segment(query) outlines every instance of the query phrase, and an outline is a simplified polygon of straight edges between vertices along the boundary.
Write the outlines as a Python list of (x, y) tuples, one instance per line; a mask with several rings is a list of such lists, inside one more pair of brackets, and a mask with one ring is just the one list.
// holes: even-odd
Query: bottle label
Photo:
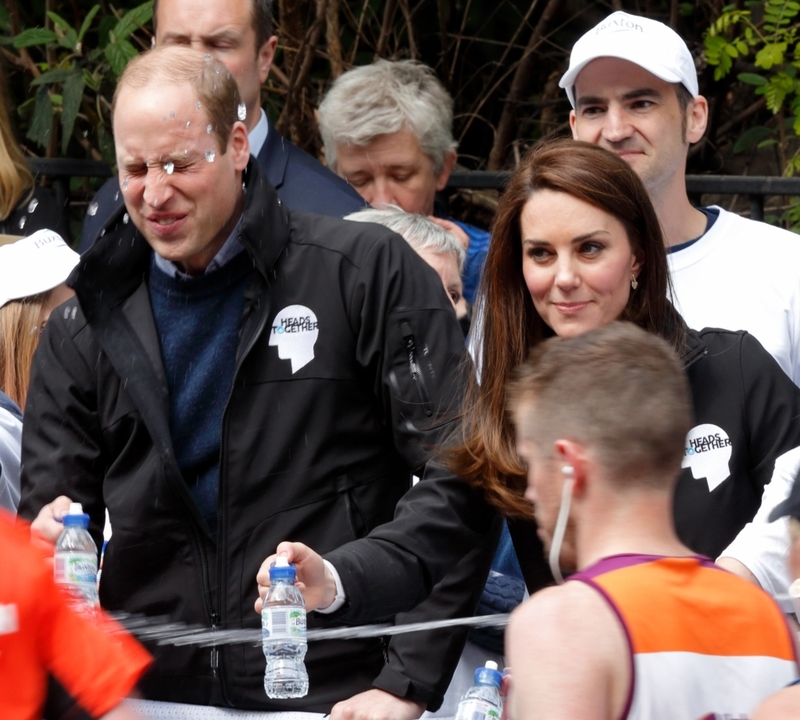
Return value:
[(70, 552), (68, 553), (56, 553), (54, 559), (54, 576), (56, 582), (69, 585), (96, 588), (97, 576), (97, 559), (95, 553), (86, 553)]
[(474, 699), (469, 699), (461, 702), (458, 707), (456, 715), (456, 720), (499, 720), (500, 716), (500, 712), (498, 708), (491, 704), (482, 700)]
[(267, 639), (306, 639), (306, 612), (303, 607), (293, 606), (266, 606), (262, 614), (262, 638)]

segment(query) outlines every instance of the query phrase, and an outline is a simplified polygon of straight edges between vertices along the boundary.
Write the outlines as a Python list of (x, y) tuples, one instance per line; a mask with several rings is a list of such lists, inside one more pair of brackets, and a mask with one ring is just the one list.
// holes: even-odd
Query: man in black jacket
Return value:
[[(269, 73), (278, 40), (273, 34), (272, 0), (156, 0), (154, 8), (155, 45), (187, 45), (213, 55), (225, 65), (238, 84), (244, 108), (243, 120), (249, 134), (250, 150), (281, 199), (289, 208), (340, 217), (365, 207), (366, 203), (351, 186), (279, 133), (268, 119), (261, 105), (261, 88)], [(117, 178), (112, 178), (100, 189), (89, 207), (82, 230), (79, 250), (82, 254), (97, 240), (104, 228), (113, 226), (126, 211)]]
[[(438, 277), (399, 236), (373, 226), (287, 210), (250, 155), (246, 127), (237, 119), (238, 89), (219, 61), (184, 48), (166, 46), (132, 60), (115, 94), (114, 121), (125, 215), (83, 257), (70, 281), (78, 296), (53, 314), (34, 365), (23, 448), (22, 513), (52, 538), (57, 532), (58, 495), (82, 502), (98, 542), (106, 508), (114, 531), (106, 550), (100, 594), (103, 606), (221, 628), (259, 627), (252, 609), (258, 567), (282, 538), (291, 537), (331, 550), (391, 519), (397, 502), (445, 429), (443, 416), (458, 400), (457, 375), (463, 347), (458, 326)], [(384, 716), (406, 717), (437, 701), (444, 688), (428, 687), (418, 671), (445, 649), (417, 647), (417, 660), (385, 667), (381, 641), (313, 643), (307, 657), (311, 692), (301, 701), (268, 701), (263, 690), (264, 661), (259, 648), (155, 649), (156, 666), (142, 687), (152, 699), (241, 707), (329, 711), (334, 703), (368, 690), (379, 673), (395, 704)], [(446, 598), (453, 612), (471, 612), (493, 553), (490, 546), (463, 572), (477, 579), (468, 590)]]

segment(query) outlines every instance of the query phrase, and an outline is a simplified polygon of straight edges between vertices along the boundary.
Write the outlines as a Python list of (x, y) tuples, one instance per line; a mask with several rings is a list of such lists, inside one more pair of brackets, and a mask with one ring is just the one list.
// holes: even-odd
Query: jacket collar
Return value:
[[(128, 218), (127, 212), (84, 254), (66, 283), (75, 290), (88, 321), (118, 305), (131, 295), (141, 283), (149, 267), (152, 249)], [(283, 251), (289, 239), (289, 218), (287, 210), (283, 205), (255, 159), (251, 157), (243, 175), (245, 191), (245, 198), (239, 235), (240, 240), (253, 259), (257, 268), (264, 277)]]
[(707, 347), (700, 334), (695, 330), (687, 329), (684, 351), (681, 357), (685, 370), (686, 369), (708, 353)]
[(266, 140), (257, 156), (258, 161), (269, 183), (275, 188), (279, 188), (283, 185), (289, 160), (289, 141), (277, 131), (271, 121), (267, 117), (268, 127), (268, 132)]

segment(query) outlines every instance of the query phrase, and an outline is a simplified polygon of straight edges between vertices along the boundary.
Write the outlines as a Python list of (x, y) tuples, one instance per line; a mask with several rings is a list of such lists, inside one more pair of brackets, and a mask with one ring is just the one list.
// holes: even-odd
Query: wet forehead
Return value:
[(186, 155), (200, 151), (203, 140), (209, 149), (217, 149), (216, 136), (208, 131), (208, 115), (198, 99), (196, 91), (187, 83), (171, 83), (155, 80), (141, 87), (125, 86), (121, 89), (117, 102), (114, 119), (114, 125), (117, 156), (120, 163), (141, 162), (150, 162), (156, 159), (176, 161)]

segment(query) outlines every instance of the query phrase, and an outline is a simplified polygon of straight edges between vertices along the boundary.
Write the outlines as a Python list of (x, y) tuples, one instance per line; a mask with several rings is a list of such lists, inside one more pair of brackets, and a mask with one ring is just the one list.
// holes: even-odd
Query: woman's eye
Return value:
[(550, 252), (544, 248), (531, 248), (528, 252), (529, 257), (536, 261), (543, 261), (549, 258)]
[(599, 243), (593, 242), (588, 242), (581, 245), (581, 250), (582, 254), (587, 255), (596, 255), (603, 250), (603, 246)]

